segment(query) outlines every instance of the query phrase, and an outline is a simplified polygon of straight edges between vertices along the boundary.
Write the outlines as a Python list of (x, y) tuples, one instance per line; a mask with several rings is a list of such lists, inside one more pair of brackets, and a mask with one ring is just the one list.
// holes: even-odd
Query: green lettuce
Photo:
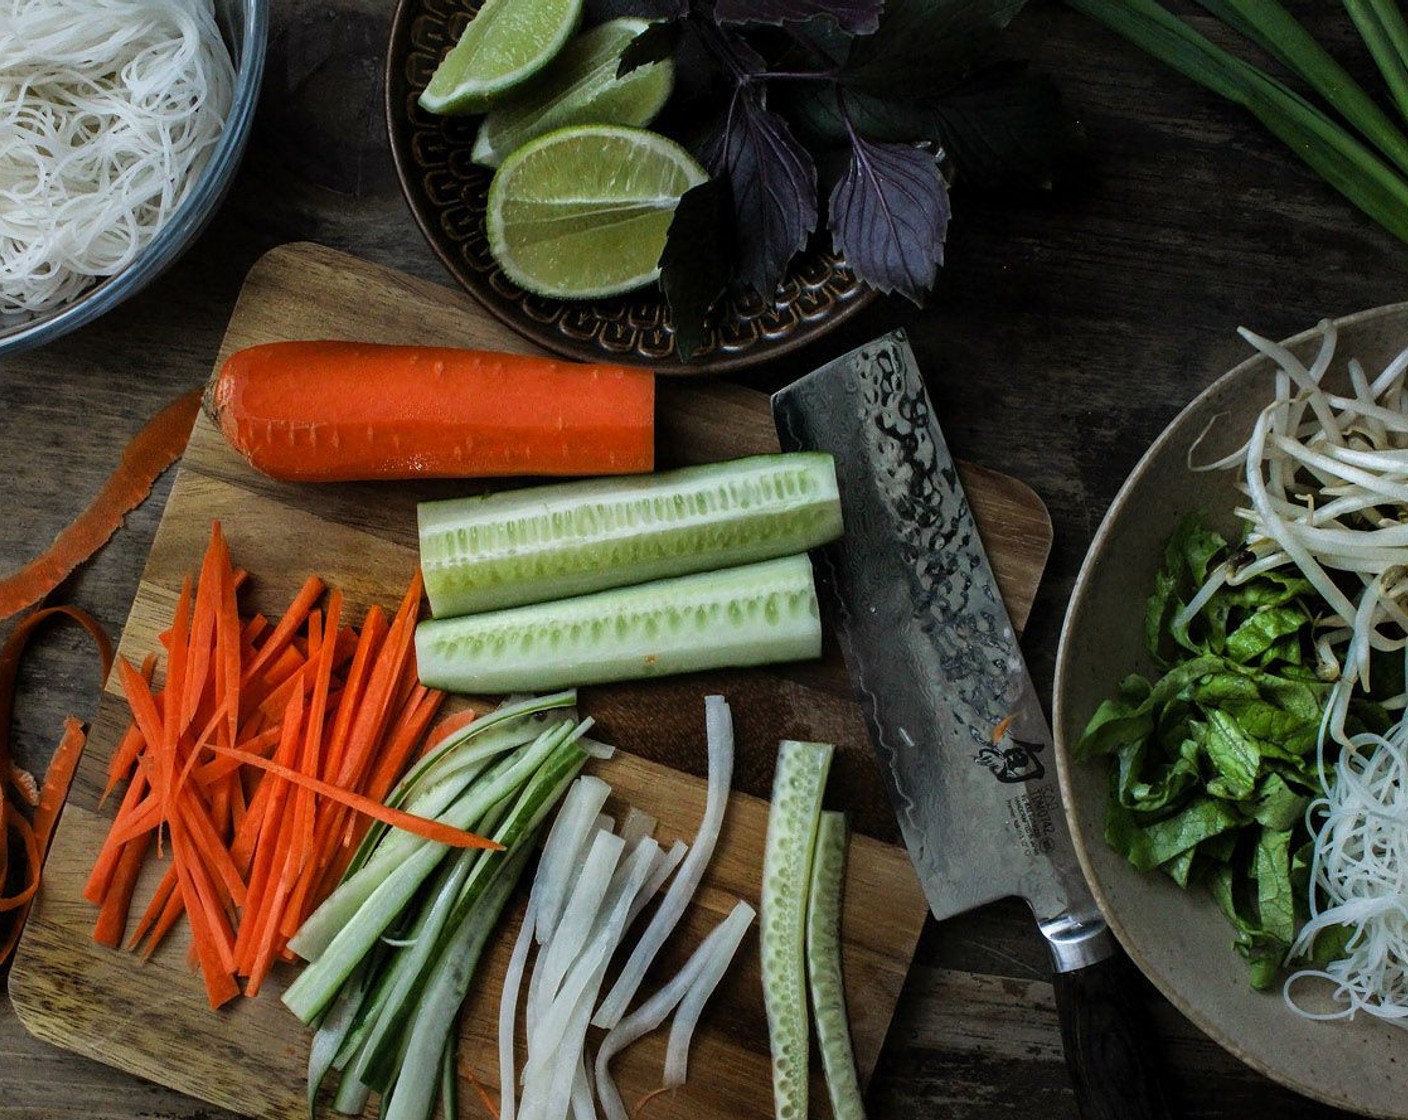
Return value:
[(1180, 611), (1229, 553), (1226, 540), (1189, 517), (1171, 537), (1145, 613), (1145, 644), (1161, 673), (1152, 679), (1133, 674), (1094, 713), (1076, 747), (1077, 759), (1105, 757), (1112, 761), (1105, 840), (1141, 871), (1161, 870), (1182, 887), (1208, 890), (1233, 926), (1235, 948), (1247, 959), (1253, 987), (1273, 986), (1305, 912), (1303, 877), (1293, 857), (1308, 841), (1305, 812), (1319, 789), (1315, 744), (1330, 685), (1316, 677), (1312, 629), (1319, 602), (1307, 580), (1281, 573), (1261, 574), (1236, 587), (1221, 587), (1186, 625), (1179, 624)]

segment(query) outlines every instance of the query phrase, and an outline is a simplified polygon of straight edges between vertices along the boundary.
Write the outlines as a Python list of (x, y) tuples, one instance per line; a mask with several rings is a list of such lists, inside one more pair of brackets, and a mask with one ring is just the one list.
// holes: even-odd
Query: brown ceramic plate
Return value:
[[(1235, 533), (1233, 472), (1191, 472), (1186, 465), (1189, 447), (1215, 417), (1217, 422), (1197, 453), (1204, 462), (1238, 447), (1272, 393), (1270, 361), (1258, 356), (1234, 368), (1197, 397), (1152, 445), (1118, 495), (1097, 534), (1082, 569), (1062, 633), (1056, 675), (1053, 713), (1063, 796), (1083, 868), (1109, 924), (1131, 957), (1184, 1014), (1224, 1047), (1266, 1075), (1302, 1093), (1346, 1109), (1383, 1117), (1408, 1118), (1408, 1032), (1365, 1016), (1351, 1022), (1311, 1022), (1287, 1009), (1279, 992), (1259, 993), (1249, 989), (1245, 962), (1232, 950), (1232, 929), (1206, 894), (1182, 891), (1165, 877), (1137, 872), (1103, 842), (1107, 768), (1103, 762), (1074, 763), (1068, 753), (1093, 711), (1129, 671), (1151, 672), (1142, 639), (1143, 610), (1168, 537), (1181, 517), (1199, 510), (1224, 534)], [(1352, 356), (1376, 371), (1408, 343), (1407, 302), (1341, 318), (1333, 377)], [(1301, 353), (1313, 353), (1319, 341), (1309, 331), (1290, 341)]]
[(480, 117), (438, 117), (421, 110), (416, 99), (479, 5), (476, 0), (398, 0), (393, 17), (386, 69), (386, 113), (391, 148), (401, 186), (415, 218), (434, 251), (462, 286), (500, 320), (546, 349), (576, 360), (637, 363), (668, 373), (716, 373), (761, 363), (817, 339), (875, 298), (836, 255), (813, 250), (798, 255), (771, 301), (758, 297), (730, 299), (714, 311), (708, 346), (686, 364), (679, 357), (664, 297), (656, 285), (612, 299), (574, 301), (547, 299), (524, 292), (505, 277), (489, 252), (483, 219), (492, 171), (472, 163), (469, 156)]

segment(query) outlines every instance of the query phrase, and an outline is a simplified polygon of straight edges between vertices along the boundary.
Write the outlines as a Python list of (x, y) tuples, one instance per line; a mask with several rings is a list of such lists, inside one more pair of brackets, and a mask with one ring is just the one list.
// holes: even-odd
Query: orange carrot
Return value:
[(0, 619), (6, 618), (47, 595), (80, 564), (90, 558), (121, 525), (125, 516), (145, 499), (157, 478), (183, 453), (200, 406), (200, 393), (192, 390), (163, 408), (127, 445), (118, 466), (88, 508), (59, 535), (48, 549), (30, 563), (0, 582)]
[(404, 812), (327, 782), (303, 774), (295, 769), (236, 748), (229, 748), (209, 743), (209, 749), (281, 777), (294, 784), (307, 788), (332, 800), (347, 805), (359, 813), (393, 827), (398, 828), (434, 842), (457, 848), (502, 850), (503, 846), (496, 841), (446, 825), (438, 821)]
[(444, 716), (426, 736), (424, 742), (424, 752), (428, 753), (434, 750), (450, 736), (470, 725), (478, 717), (474, 708), (465, 708)]
[(135, 948), (145, 936), (149, 941), (144, 953), (149, 957), (176, 922), (184, 908), (178, 886), (175, 866), (168, 866), (167, 871), (160, 882), (146, 910), (129, 940), (128, 947)]
[(325, 481), (427, 477), (498, 477), (518, 475), (590, 475), (647, 472), (653, 467), (654, 379), (650, 372), (621, 366), (576, 364), (554, 359), (468, 350), (314, 341), (270, 343), (235, 352), (207, 389), (205, 407), (232, 446), (258, 470), (284, 480)]
[(324, 584), (316, 576), (310, 576), (304, 583), (251, 664), (245, 668), (243, 676), (245, 680), (251, 678), (282, 652), (294, 638), (314, 604), (324, 591)]
[(48, 767), (35, 812), (34, 829), (42, 857), (47, 853), (57, 819), (68, 793), (86, 742), (86, 735), (81, 721), (69, 716), (65, 721), (64, 735), (54, 754)]
[(116, 866), (120, 859), (124, 844), (118, 842), (116, 835), (119, 822), (124, 822), (142, 801), (148, 787), (145, 772), (139, 771), (130, 782), (108, 834), (95, 862), (83, 892), (83, 898), (100, 905), (107, 895)]
[[(98, 647), (102, 673), (105, 679), (111, 666), (112, 648), (106, 633), (92, 616), (73, 606), (55, 606), (34, 611), (18, 623), (0, 647), (0, 912), (13, 912), (0, 943), (0, 963), (4, 962), (17, 942), (29, 901), (36, 893), (52, 826), (68, 788), (81, 746), (81, 736), (75, 745), (67, 734), (51, 765), (42, 790), (32, 790), (33, 779), (13, 765), (9, 744), (15, 688), (23, 655), (29, 642), (40, 626), (51, 620), (68, 619), (81, 625), (93, 638)], [(5, 896), (6, 884), (10, 874), (9, 839), (12, 833), (20, 837), (26, 857), (24, 882), (15, 895)], [(44, 816), (36, 829), (8, 799), (7, 787), (14, 790)]]
[[(254, 626), (240, 622), (228, 543), (218, 523), (213, 528), (197, 581), (184, 581), (163, 646), (169, 651), (163, 690), (154, 690), (148, 677), (120, 658), (116, 670), (133, 717), (108, 776), (110, 784), (131, 776), (83, 893), (100, 908), (93, 937), (105, 945), (127, 944), (150, 956), (184, 913), (191, 931), (188, 958), (202, 974), (212, 1007), (232, 997), (243, 977), (246, 996), (256, 994), (276, 962), (291, 959), (286, 942), (330, 887), (329, 875), (345, 864), (344, 825), (359, 813), (455, 847), (499, 848), (495, 842), (383, 806), (380, 801), (414, 752), (445, 696), (418, 685), (412, 640), (422, 593), (418, 573), (391, 622), (375, 607), (360, 630), (342, 624), (342, 595), (334, 589), (324, 611), (315, 606), (324, 589), (319, 580), (305, 582), (283, 619)], [(125, 932), (134, 887), (154, 836), (159, 855), (167, 839), (171, 861), (134, 930)]]
[(3, 805), (3, 816), (0, 820), (0, 829), (11, 829), (19, 835), (25, 847), (28, 860), (28, 872), (25, 886), (13, 895), (0, 896), (0, 913), (15, 910), (25, 905), (34, 897), (39, 885), (39, 872), (42, 860), (36, 836), (28, 820), (11, 803)]
[[(236, 838), (234, 853), (236, 860), (249, 866), (249, 894), (244, 918), (236, 939), (236, 958), (242, 973), (251, 974), (259, 953), (281, 866), (277, 866), (279, 852), (278, 839), (287, 821), (287, 815), (283, 810), (289, 791), (289, 783), (282, 781), (262, 781), (246, 821), (246, 832), (250, 838), (246, 847), (242, 847), (244, 836)], [(295, 691), (290, 698), (283, 722), (281, 741), (274, 757), (285, 766), (296, 758), (303, 721), (304, 704), (302, 691)]]
[(150, 835), (124, 846), (101, 902), (100, 913), (94, 929), (94, 940), (101, 944), (115, 948), (120, 947), (135, 887), (150, 844)]

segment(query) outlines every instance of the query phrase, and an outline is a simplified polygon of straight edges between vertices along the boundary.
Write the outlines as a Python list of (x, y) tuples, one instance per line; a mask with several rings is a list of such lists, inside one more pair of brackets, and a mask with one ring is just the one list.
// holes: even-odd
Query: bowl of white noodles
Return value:
[(268, 0), (0, 0), (0, 313), (0, 356), (37, 346), (93, 320), (145, 286), (179, 257), (212, 218), (234, 177), (248, 137), (263, 69), (268, 27)]

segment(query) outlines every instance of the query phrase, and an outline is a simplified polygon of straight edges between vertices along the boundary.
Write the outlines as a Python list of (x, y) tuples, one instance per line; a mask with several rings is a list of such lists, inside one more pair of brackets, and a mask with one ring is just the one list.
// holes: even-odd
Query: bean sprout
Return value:
[[(1353, 693), (1369, 688), (1371, 651), (1397, 652), (1408, 646), (1408, 414), (1405, 390), (1408, 350), (1398, 354), (1372, 381), (1358, 360), (1349, 362), (1349, 393), (1328, 391), (1323, 382), (1334, 361), (1337, 336), (1333, 323), (1321, 322), (1319, 348), (1309, 367), (1287, 348), (1244, 329), (1239, 334), (1276, 364), (1274, 400), (1261, 411), (1245, 444), (1236, 454), (1194, 469), (1243, 468), (1239, 488), (1250, 501), (1235, 513), (1247, 528), (1242, 550), (1212, 570), (1206, 583), (1178, 614), (1175, 625), (1186, 626), (1220, 586), (1236, 586), (1266, 572), (1291, 567), (1309, 581), (1328, 607), (1317, 623), (1316, 647), (1323, 677), (1333, 681), (1327, 730), (1338, 742), (1345, 742), (1345, 719)], [(1397, 696), (1391, 706), (1402, 707), (1405, 699)]]

